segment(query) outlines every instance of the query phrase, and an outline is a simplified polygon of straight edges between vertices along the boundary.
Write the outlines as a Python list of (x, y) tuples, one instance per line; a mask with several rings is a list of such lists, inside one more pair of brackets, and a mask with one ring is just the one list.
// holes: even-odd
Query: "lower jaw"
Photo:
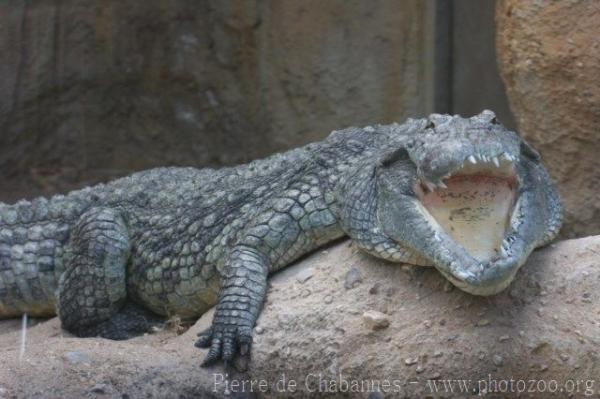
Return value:
[(510, 274), (503, 279), (498, 281), (494, 284), (486, 285), (485, 284), (479, 285), (475, 285), (467, 283), (448, 274), (440, 270), (444, 276), (455, 286), (461, 290), (467, 293), (472, 295), (483, 296), (489, 296), (497, 294), (501, 292), (507, 288), (513, 280), (515, 273)]
[[(445, 183), (448, 188), (431, 191), (418, 187), (415, 191), (423, 207), (422, 211), (432, 226), (443, 231), (458, 245), (462, 246), (473, 259), (486, 264), (495, 258), (502, 257), (502, 244), (510, 225), (517, 201), (517, 182), (515, 178), (482, 174), (467, 174), (450, 177)], [(504, 290), (512, 281), (517, 269), (509, 271), (507, 275), (485, 282), (466, 282), (440, 269), (444, 276), (459, 289), (473, 295), (487, 296), (496, 294)]]
[(442, 230), (455, 242), (465, 248), (472, 257), (482, 262), (486, 262), (501, 254), (501, 245), (509, 225), (516, 198), (515, 184), (512, 180), (501, 177), (482, 175), (463, 175), (449, 178), (446, 183), (447, 188), (430, 192), (419, 187), (415, 190), (425, 211), (424, 216), (436, 227)]

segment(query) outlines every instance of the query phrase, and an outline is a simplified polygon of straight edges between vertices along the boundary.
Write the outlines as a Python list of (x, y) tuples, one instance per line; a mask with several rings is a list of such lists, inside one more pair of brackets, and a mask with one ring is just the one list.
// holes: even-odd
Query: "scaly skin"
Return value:
[[(201, 336), (196, 346), (210, 348), (204, 364), (210, 364), (221, 358), (229, 362), (237, 352), (248, 354), (252, 338), (251, 333), (265, 297), (268, 275), (328, 242), (347, 234), (368, 253), (393, 261), (435, 266), (456, 285), (472, 293), (489, 294), (505, 287), (533, 249), (550, 241), (560, 228), (560, 204), (548, 177), (535, 152), (513, 133), (499, 125), (489, 110), (471, 119), (438, 115), (385, 126), (350, 128), (332, 133), (326, 140), (237, 167), (220, 169), (162, 168), (145, 171), (105, 184), (54, 197), (0, 206), (0, 317), (15, 317), (25, 313), (36, 316), (51, 316), (57, 311), (64, 328), (78, 335), (122, 339), (145, 332), (165, 317), (176, 315), (185, 319), (195, 319), (212, 306), (217, 305), (212, 327)], [(521, 182), (519, 211), (507, 232), (506, 255), (490, 261), (485, 272), (479, 272), (482, 266), (461, 247), (422, 218), (412, 186), (419, 179), (437, 184), (440, 170), (479, 151), (501, 150), (514, 157)]]

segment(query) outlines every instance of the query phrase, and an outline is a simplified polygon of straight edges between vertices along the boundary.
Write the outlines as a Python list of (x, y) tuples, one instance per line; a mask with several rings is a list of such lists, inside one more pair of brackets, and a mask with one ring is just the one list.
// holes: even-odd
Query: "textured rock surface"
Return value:
[[(470, 390), (484, 388), (492, 380), (544, 380), (548, 388), (552, 379), (561, 387), (584, 397), (587, 388), (598, 393), (599, 358), (600, 330), (600, 271), (597, 267), (600, 256), (600, 236), (562, 242), (536, 252), (506, 292), (490, 298), (474, 297), (453, 289), (435, 270), (385, 263), (359, 252), (345, 241), (310, 257), (273, 277), (268, 301), (255, 331), (255, 344), (250, 368), (252, 376), (236, 375), (236, 378), (255, 378), (254, 392), (269, 389), (268, 397), (285, 385), (288, 391), (277, 396), (289, 398), (292, 380), (296, 382), (296, 391), (319, 389), (319, 374), (327, 383), (327, 389), (343, 390), (340, 378), (347, 381), (378, 381), (382, 388), (388, 379), (388, 397), (407, 395), (421, 397), (430, 394), (434, 383), (443, 392), (443, 379), (471, 379)], [(51, 391), (55, 397), (221, 397), (224, 387), (219, 366), (208, 371), (198, 367), (202, 354), (192, 347), (196, 333), (210, 324), (211, 311), (185, 333), (177, 335), (171, 330), (122, 342), (74, 338), (61, 331), (56, 318), (29, 328), (25, 353), (19, 362), (19, 320), (0, 321), (0, 385), (8, 396), (43, 398)], [(383, 315), (390, 324), (374, 330), (363, 322), (365, 313)], [(350, 270), (361, 275), (351, 286), (344, 286)], [(382, 397), (364, 392), (347, 394), (348, 397)], [(364, 390), (373, 389), (373, 383), (366, 382)], [(540, 397), (540, 391), (535, 391), (528, 396)], [(260, 388), (261, 379), (267, 388)]]
[(552, 175), (557, 182), (566, 206), (566, 222), (562, 232), (566, 236), (579, 236), (600, 233), (600, 158), (598, 154), (600, 138), (600, 43), (600, 6), (597, 2), (572, 0), (556, 2), (502, 0), (497, 2), (496, 18), (497, 24), (497, 46), (500, 70), (507, 89), (511, 107), (521, 133), (541, 152)]
[(352, 125), (390, 122), (427, 113), (430, 94), (426, 48), (429, 8), (418, 0), (365, 2), (357, 0), (311, 1), (294, 2), (185, 0), (109, 1), (72, 0), (59, 2), (18, 0), (0, 3), (0, 159), (0, 200), (5, 201), (66, 190), (154, 166), (183, 165), (197, 166), (234, 164), (324, 138), (330, 131)]

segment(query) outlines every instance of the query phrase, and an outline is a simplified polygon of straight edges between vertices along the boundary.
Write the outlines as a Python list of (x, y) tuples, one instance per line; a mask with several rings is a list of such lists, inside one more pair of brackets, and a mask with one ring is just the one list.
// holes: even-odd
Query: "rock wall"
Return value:
[(521, 133), (540, 150), (564, 200), (566, 211), (566, 219), (563, 231), (564, 236), (580, 236), (600, 233), (600, 23), (600, 8), (597, 2), (572, 0), (553, 2), (530, 0), (499, 0), (496, 11), (498, 57), (500, 70), (507, 90), (511, 108), (515, 116)]
[(212, 166), (242, 162), (323, 138), (332, 130), (347, 126), (396, 121), (430, 112), (431, 95), (430, 5), (417, 1), (308, 0), (303, 2), (190, 0), (104, 1), (79, 0), (57, 1), (13, 1), (0, 3), (0, 158), (0, 200), (5, 201), (62, 191), (155, 166), (175, 165)]

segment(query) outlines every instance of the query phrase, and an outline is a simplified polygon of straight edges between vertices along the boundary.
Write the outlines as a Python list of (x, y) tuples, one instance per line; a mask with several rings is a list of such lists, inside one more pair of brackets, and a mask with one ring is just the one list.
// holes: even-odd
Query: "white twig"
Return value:
[(27, 318), (28, 318), (26, 313), (24, 313), (22, 319), (21, 341), (20, 349), (19, 360), (20, 361), (22, 360), (25, 353), (26, 345), (27, 325)]

